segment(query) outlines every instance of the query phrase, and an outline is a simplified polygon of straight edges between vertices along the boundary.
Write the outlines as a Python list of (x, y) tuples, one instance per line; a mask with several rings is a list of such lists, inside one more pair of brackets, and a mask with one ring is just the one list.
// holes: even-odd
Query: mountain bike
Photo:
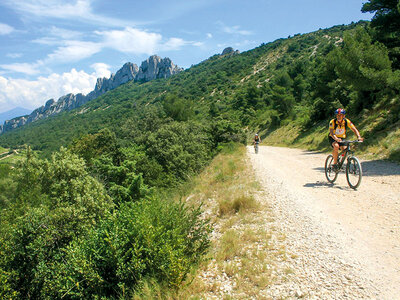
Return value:
[(326, 158), (325, 165), (325, 175), (329, 183), (334, 183), (337, 178), (339, 172), (345, 168), (347, 182), (352, 189), (357, 189), (361, 183), (362, 175), (362, 168), (358, 158), (354, 156), (354, 153), (351, 149), (350, 144), (362, 142), (357, 140), (351, 141), (347, 140), (343, 140), (342, 143), (347, 147), (338, 154), (338, 158), (337, 165), (333, 167), (333, 155), (331, 154)]
[(259, 146), (258, 144), (260, 143), (256, 142), (254, 144), (255, 153), (258, 154), (258, 150)]

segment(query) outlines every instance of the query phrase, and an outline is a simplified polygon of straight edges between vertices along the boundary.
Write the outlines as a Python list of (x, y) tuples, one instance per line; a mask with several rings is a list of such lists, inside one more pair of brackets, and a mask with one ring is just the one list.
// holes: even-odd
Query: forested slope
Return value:
[[(345, 107), (351, 120), (361, 126), (362, 133), (366, 138), (365, 149), (378, 142), (374, 138), (381, 133), (385, 136), (397, 128), (400, 108), (399, 101), (400, 71), (393, 68), (388, 49), (382, 44), (374, 41), (372, 30), (366, 22), (344, 26), (340, 26), (275, 41), (237, 55), (216, 55), (167, 80), (158, 80), (142, 84), (130, 82), (74, 111), (30, 125), (25, 128), (0, 136), (0, 144), (7, 147), (16, 147), (22, 144), (27, 144), (48, 154), (62, 145), (66, 146), (83, 135), (96, 133), (103, 128), (109, 128), (120, 141), (130, 141), (140, 145), (145, 141), (141, 138), (155, 133), (161, 124), (173, 121), (183, 124), (188, 121), (198, 122), (206, 126), (214, 143), (231, 139), (243, 140), (243, 128), (249, 133), (259, 130), (266, 134), (286, 124), (296, 125), (299, 133), (307, 135), (317, 127), (325, 126), (336, 107)], [(385, 157), (397, 157), (394, 149), (381, 154)], [(320, 148), (326, 146), (321, 143), (314, 146)]]

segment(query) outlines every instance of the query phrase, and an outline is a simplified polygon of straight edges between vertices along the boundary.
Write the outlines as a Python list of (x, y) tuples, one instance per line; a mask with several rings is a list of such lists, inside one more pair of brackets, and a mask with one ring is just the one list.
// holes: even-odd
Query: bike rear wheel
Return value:
[(356, 157), (351, 157), (347, 160), (346, 171), (346, 175), (347, 181), (349, 185), (352, 189), (356, 189), (358, 188), (361, 182), (362, 176), (362, 169), (361, 165), (359, 161)]
[(338, 174), (333, 168), (332, 166), (333, 164), (333, 155), (331, 154), (326, 158), (325, 165), (325, 175), (329, 183), (334, 183), (337, 178)]

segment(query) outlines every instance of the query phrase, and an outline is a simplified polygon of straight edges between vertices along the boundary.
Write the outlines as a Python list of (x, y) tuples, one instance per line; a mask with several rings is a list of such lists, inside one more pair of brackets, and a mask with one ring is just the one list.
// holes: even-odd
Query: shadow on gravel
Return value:
[[(361, 164), (363, 172), (363, 176), (383, 176), (400, 175), (400, 165), (399, 165), (395, 163), (382, 160), (377, 160), (373, 161), (367, 161), (361, 162)], [(325, 171), (323, 166), (315, 168), (312, 169), (322, 173), (326, 172)]]
[(342, 190), (350, 190), (350, 188), (328, 183), (329, 182), (322, 182), (318, 181), (314, 183), (307, 183), (302, 186), (307, 187), (316, 188), (321, 187), (330, 188), (334, 188)]
[(325, 168), (323, 167), (316, 167), (318, 168), (313, 168), (313, 170), (315, 170), (319, 172), (324, 173), (325, 172)]
[(302, 155), (309, 155), (322, 154), (326, 154), (326, 152), (322, 151), (310, 151), (304, 150), (303, 152), (302, 150)]
[(395, 163), (382, 160), (374, 160), (376, 161), (371, 161), (361, 162), (363, 172), (363, 176), (383, 176), (396, 175), (400, 175), (400, 165), (399, 165)]

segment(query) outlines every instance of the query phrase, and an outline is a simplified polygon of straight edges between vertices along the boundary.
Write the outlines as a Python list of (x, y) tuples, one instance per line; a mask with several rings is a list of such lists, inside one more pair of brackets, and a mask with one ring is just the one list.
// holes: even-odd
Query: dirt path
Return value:
[(9, 154), (5, 156), (0, 158), (0, 160), (6, 159), (7, 158), (14, 154), (15, 153), (10, 153), (12, 154)]
[(281, 297), (330, 298), (340, 299), (355, 298), (400, 299), (400, 166), (382, 161), (361, 161), (364, 175), (361, 185), (356, 192), (348, 187), (344, 173), (340, 173), (334, 185), (327, 184), (323, 167), (326, 154), (295, 149), (262, 146), (256, 156), (252, 147), (248, 147), (248, 155), (259, 181), (272, 198), (265, 200), (271, 202), (280, 230), (286, 234), (286, 250), (293, 254), (290, 260), (282, 263), (282, 268), (289, 268), (293, 271), (288, 281), (278, 283), (271, 287), (271, 297)]

